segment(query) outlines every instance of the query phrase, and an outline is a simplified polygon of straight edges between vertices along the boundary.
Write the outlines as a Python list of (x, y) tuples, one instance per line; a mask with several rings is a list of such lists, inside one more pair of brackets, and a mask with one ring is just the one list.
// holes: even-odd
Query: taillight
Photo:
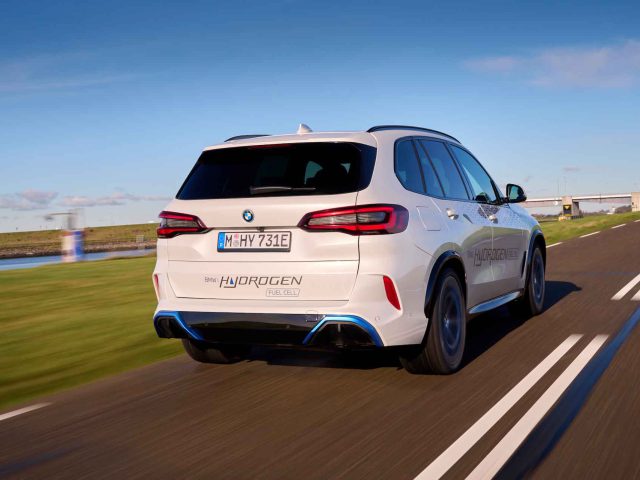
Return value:
[(409, 215), (408, 210), (402, 206), (384, 204), (386, 205), (368, 205), (325, 210), (310, 213), (304, 216), (298, 226), (306, 231), (339, 231), (355, 235), (374, 234), (389, 234), (402, 232), (407, 228)]
[(159, 214), (161, 221), (157, 231), (158, 238), (171, 238), (183, 234), (201, 233), (208, 230), (204, 224), (197, 216), (186, 214), (164, 211)]
[(387, 298), (391, 305), (395, 307), (397, 310), (401, 310), (399, 298), (394, 284), (390, 277), (386, 276), (383, 276), (383, 280), (385, 291)]

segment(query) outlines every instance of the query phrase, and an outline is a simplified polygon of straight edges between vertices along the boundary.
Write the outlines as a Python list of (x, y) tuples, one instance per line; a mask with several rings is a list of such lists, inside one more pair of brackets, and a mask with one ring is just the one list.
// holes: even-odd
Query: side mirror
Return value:
[(508, 203), (518, 203), (526, 201), (527, 197), (523, 189), (519, 185), (511, 184), (507, 184), (506, 190)]

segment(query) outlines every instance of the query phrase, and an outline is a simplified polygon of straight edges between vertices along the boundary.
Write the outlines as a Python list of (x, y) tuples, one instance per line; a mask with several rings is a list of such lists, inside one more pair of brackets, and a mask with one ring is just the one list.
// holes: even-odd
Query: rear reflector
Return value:
[(392, 280), (387, 276), (383, 276), (383, 281), (386, 295), (388, 300), (397, 310), (401, 310), (399, 298), (394, 284)]
[(160, 290), (159, 283), (158, 274), (153, 274), (153, 281), (154, 289), (156, 294), (157, 300), (160, 300)]
[(203, 233), (208, 230), (204, 224), (197, 216), (173, 212), (164, 211), (159, 214), (161, 221), (157, 231), (158, 238), (171, 238), (183, 234)]
[(355, 235), (372, 234), (389, 234), (402, 232), (407, 228), (409, 215), (407, 209), (398, 205), (386, 205), (368, 205), (325, 210), (310, 213), (304, 216), (298, 226), (306, 231), (339, 231)]

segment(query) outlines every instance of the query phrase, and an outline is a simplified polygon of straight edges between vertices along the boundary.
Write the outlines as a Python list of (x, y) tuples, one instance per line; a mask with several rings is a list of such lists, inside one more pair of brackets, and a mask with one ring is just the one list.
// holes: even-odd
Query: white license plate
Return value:
[(291, 244), (291, 232), (218, 232), (217, 248), (218, 252), (260, 252), (264, 251), (279, 252), (289, 252)]

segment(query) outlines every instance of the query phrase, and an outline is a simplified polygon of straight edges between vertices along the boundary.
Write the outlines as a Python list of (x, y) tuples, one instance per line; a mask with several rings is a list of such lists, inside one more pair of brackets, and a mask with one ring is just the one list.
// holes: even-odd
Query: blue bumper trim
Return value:
[(181, 328), (194, 340), (203, 340), (203, 338), (195, 331), (188, 326), (181, 317), (179, 312), (171, 311), (158, 311), (154, 316), (154, 326), (157, 331), (157, 319), (160, 317), (173, 317)]
[(323, 319), (319, 321), (304, 339), (303, 344), (306, 345), (310, 342), (316, 333), (318, 332), (327, 324), (350, 323), (358, 326), (367, 332), (377, 347), (383, 347), (384, 345), (380, 337), (374, 327), (362, 318), (354, 315), (325, 315)]

